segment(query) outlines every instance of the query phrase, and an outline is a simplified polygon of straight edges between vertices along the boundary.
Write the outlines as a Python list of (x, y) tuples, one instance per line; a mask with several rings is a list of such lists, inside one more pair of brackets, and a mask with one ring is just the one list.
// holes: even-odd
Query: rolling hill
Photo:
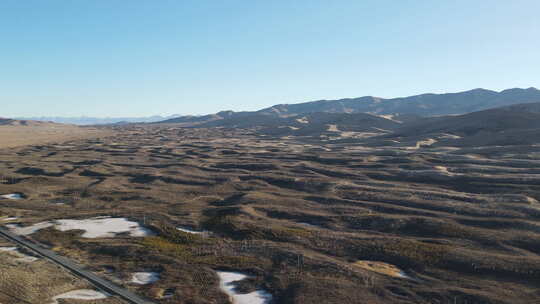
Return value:
[(350, 113), (364, 112), (382, 115), (393, 114), (413, 114), (425, 116), (456, 114), (462, 114), (505, 105), (534, 102), (540, 102), (540, 91), (535, 88), (522, 89), (516, 88), (499, 92), (482, 89), (476, 89), (464, 92), (441, 94), (425, 94), (407, 97), (387, 99), (370, 96), (349, 99), (333, 100), (324, 100), (295, 104), (280, 104), (256, 112), (261, 113), (282, 116), (297, 115), (315, 112)]
[[(416, 138), (420, 136), (429, 137), (438, 137), (442, 136), (446, 139), (440, 141), (439, 145), (466, 145), (470, 146), (479, 145), (522, 145), (531, 144), (540, 140), (540, 103), (529, 103), (502, 107), (486, 110), (474, 112), (462, 115), (456, 115), (424, 118), (408, 124), (404, 124), (390, 136), (403, 140), (405, 138)], [(449, 134), (453, 136), (443, 136)]]
[[(294, 104), (281, 104), (256, 111), (237, 112), (229, 111), (224, 111), (213, 114), (201, 116), (183, 116), (162, 121), (156, 123), (181, 123), (187, 126), (204, 125), (212, 121), (209, 125), (216, 126), (221, 125), (215, 121), (230, 119), (243, 119), (269, 121), (264, 116), (284, 118), (321, 112), (330, 113), (368, 113), (378, 115), (390, 115), (403, 117), (395, 120), (406, 121), (414, 120), (419, 116), (433, 116), (463, 114), (503, 106), (535, 102), (540, 102), (540, 90), (533, 88), (523, 89), (515, 88), (499, 92), (482, 89), (476, 89), (464, 92), (441, 94), (425, 94), (407, 97), (387, 99), (370, 96), (336, 100), (323, 100)], [(225, 121), (224, 126), (231, 123)]]
[(344, 113), (329, 113), (319, 112), (300, 116), (288, 117), (278, 117), (262, 114), (242, 113), (238, 113), (230, 118), (212, 121), (198, 125), (196, 127), (216, 127), (239, 128), (258, 128), (259, 133), (285, 136), (286, 135), (318, 135), (329, 132), (372, 132), (376, 130), (393, 130), (401, 126), (399, 122), (386, 118), (364, 113), (356, 113), (352, 114)]

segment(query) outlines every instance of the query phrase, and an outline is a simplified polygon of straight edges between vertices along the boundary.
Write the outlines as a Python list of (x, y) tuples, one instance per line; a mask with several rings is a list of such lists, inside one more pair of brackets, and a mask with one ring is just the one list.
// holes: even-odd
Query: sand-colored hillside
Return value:
[(3, 119), (0, 118), (0, 148), (9, 148), (28, 145), (34, 145), (58, 142), (63, 142), (73, 140), (107, 136), (113, 133), (109, 130), (106, 131), (101, 129), (89, 127), (82, 127), (71, 125), (60, 124), (49, 122), (26, 121)]

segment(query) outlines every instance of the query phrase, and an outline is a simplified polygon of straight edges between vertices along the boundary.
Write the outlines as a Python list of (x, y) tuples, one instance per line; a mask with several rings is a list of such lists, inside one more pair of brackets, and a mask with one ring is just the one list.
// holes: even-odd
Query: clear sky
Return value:
[(201, 114), (227, 110), (252, 110), (280, 103), (294, 103), (314, 100), (364, 96), (396, 97), (428, 92), (455, 92), (480, 87), (497, 90), (513, 87), (540, 87), (540, 1), (536, 0), (371, 0), (270, 0), (62, 0), (0, 0), (0, 116), (144, 116), (158, 114)]

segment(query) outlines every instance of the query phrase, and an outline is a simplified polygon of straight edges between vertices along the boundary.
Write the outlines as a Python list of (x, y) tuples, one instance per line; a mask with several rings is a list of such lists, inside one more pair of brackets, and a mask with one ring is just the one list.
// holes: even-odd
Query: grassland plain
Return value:
[(28, 145), (34, 145), (63, 142), (70, 140), (95, 138), (110, 135), (110, 130), (102, 128), (86, 127), (82, 127), (71, 125), (58, 124), (49, 122), (27, 121), (19, 121), (0, 118), (0, 149), (18, 147)]
[[(81, 230), (60, 231), (48, 226), (28, 236), (83, 264), (98, 273), (160, 303), (228, 303), (227, 297), (220, 289), (216, 271), (237, 271), (251, 275), (238, 284), (238, 290), (245, 293), (260, 289), (272, 293), (274, 303), (534, 303), (540, 300), (540, 169), (540, 147), (535, 145), (467, 148), (395, 144), (357, 139), (345, 141), (311, 136), (266, 137), (252, 130), (178, 128), (173, 125), (137, 126), (111, 127), (109, 137), (74, 140), (60, 144), (47, 144), (0, 150), (0, 194), (20, 193), (23, 200), (0, 199), (0, 217), (13, 218), (8, 222), (23, 226), (62, 219), (85, 219), (100, 216), (124, 217), (138, 222), (154, 232), (154, 236), (136, 237), (125, 234), (104, 238), (84, 238)], [(130, 284), (134, 272), (159, 272), (159, 280), (148, 285)], [(176, 227), (187, 227), (210, 233), (192, 234), (181, 231)]]

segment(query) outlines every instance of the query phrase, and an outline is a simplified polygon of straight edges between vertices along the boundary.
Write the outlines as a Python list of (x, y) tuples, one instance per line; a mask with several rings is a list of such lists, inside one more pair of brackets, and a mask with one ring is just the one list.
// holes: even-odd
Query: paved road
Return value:
[(125, 289), (120, 287), (109, 281), (99, 277), (91, 272), (83, 270), (81, 266), (66, 258), (55, 254), (53, 251), (45, 249), (23, 238), (12, 233), (7, 229), (0, 227), (0, 236), (1, 236), (40, 255), (67, 269), (76, 275), (87, 280), (98, 288), (111, 294), (116, 295), (132, 304), (152, 304), (154, 303), (144, 299)]

